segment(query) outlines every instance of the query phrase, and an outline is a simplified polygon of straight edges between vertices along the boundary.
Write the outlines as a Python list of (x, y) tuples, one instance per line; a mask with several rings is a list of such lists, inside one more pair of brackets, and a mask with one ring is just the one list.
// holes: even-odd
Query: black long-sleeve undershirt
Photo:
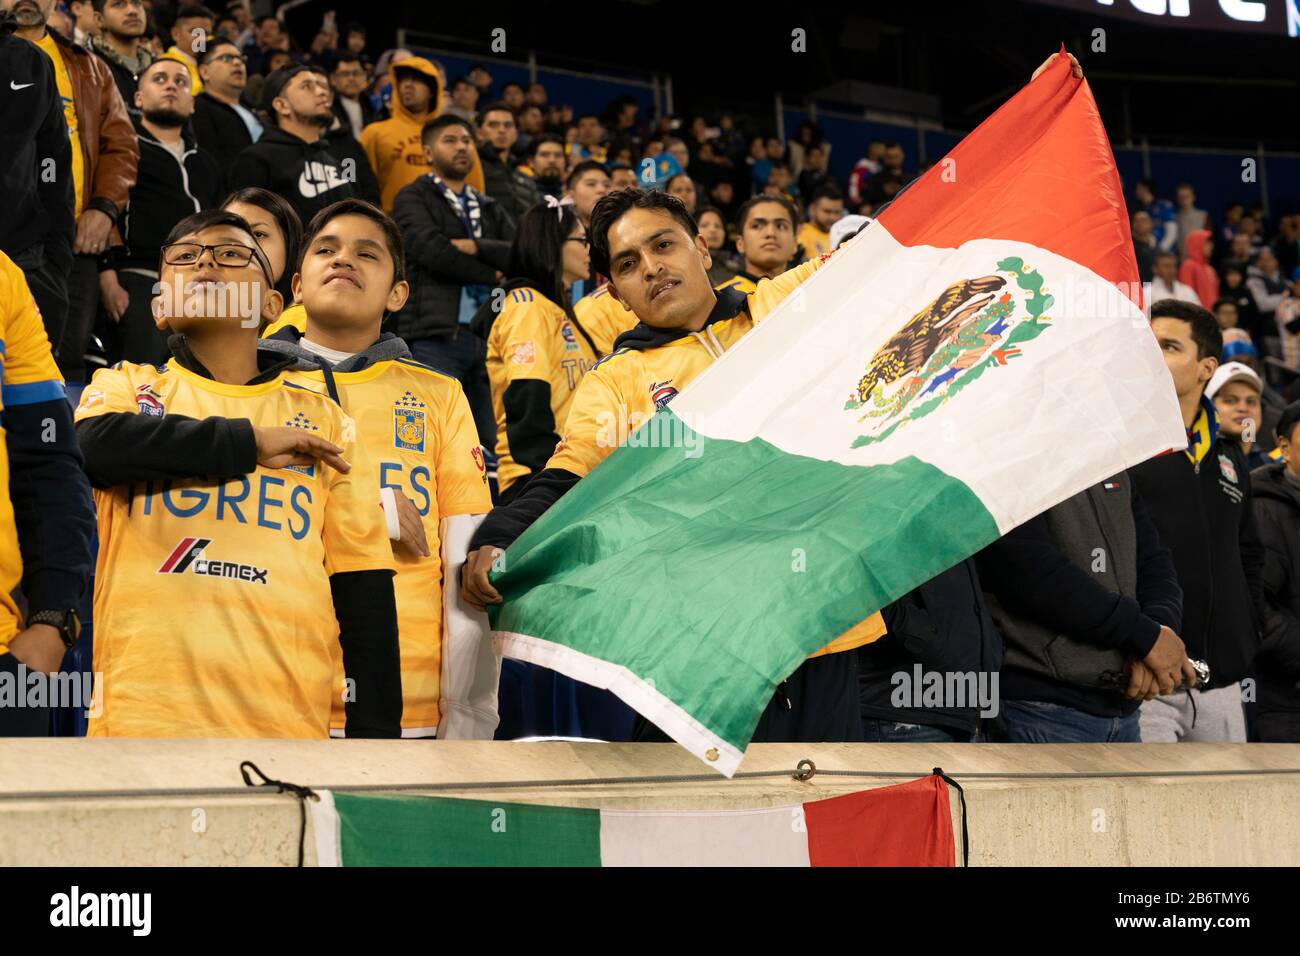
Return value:
[(507, 547), (517, 538), (553, 504), (581, 480), (580, 476), (564, 469), (548, 468), (537, 473), (509, 505), (495, 508), (482, 522), (471, 539), (468, 550), (472, 551), (484, 546)]

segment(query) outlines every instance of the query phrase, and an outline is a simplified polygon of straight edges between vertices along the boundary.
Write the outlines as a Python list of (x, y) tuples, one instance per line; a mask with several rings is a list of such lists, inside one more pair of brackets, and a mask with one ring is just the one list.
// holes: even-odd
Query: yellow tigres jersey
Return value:
[[(749, 295), (748, 310), (708, 326), (706, 331), (685, 336), (661, 346), (643, 350), (621, 349), (599, 363), (584, 379), (573, 400), (562, 434), (562, 441), (547, 465), (585, 476), (631, 434), (716, 360), (745, 336), (789, 294), (818, 269), (830, 257), (819, 257), (775, 278), (760, 280)], [(819, 654), (851, 649), (879, 638), (885, 631), (882, 619), (876, 613), (825, 647)]]
[[(736, 288), (747, 295), (754, 294), (758, 286), (758, 282), (747, 274), (742, 272), (715, 287), (715, 291), (722, 291), (726, 289)], [(782, 279), (786, 274), (775, 278)]]
[(71, 150), (71, 173), (74, 185), (74, 216), (80, 217), (86, 203), (85, 186), (85, 161), (81, 146), (81, 137), (75, 105), (73, 84), (62, 52), (48, 31), (36, 45), (50, 58), (53, 65), (57, 88), (63, 106), (65, 121), (69, 131)]
[[(63, 381), (51, 354), (51, 349), (40, 314), (21, 269), (0, 251), (0, 361), (3, 367), (3, 386), (0, 390), (0, 414), (6, 408), (49, 401), (65, 396)], [(19, 611), (12, 596), (22, 577), (22, 563), (14, 514), (9, 492), (9, 461), (4, 429), (0, 423), (0, 655), (7, 652), (9, 642), (21, 628)]]
[(269, 324), (261, 334), (261, 338), (266, 338), (287, 327), (292, 327), (296, 329), (302, 334), (306, 334), (307, 316), (304, 306), (300, 303), (287, 306), (276, 321)]
[(304, 427), (343, 448), (352, 469), (347, 475), (320, 464), (280, 469), (264, 468), (233, 478), (146, 482), (96, 491), (99, 549), (94, 596), (94, 671), (102, 673), (102, 714), (89, 720), (90, 736), (327, 738), (338, 632), (328, 577), (335, 573), (393, 568), (385, 521), (375, 489), (375, 472), (355, 436), (355, 425), (332, 400), (279, 378), (254, 386), (233, 386), (209, 380), (172, 362), (162, 367), (125, 363), (98, 371), (82, 395), (76, 420), (112, 413), (245, 419), (257, 426)]
[(488, 334), (486, 362), (497, 433), (498, 479), (503, 492), (531, 470), (515, 461), (510, 452), (504, 397), (509, 384), (518, 380), (538, 380), (549, 385), (551, 409), (557, 432), (563, 427), (574, 393), (583, 377), (599, 358), (560, 307), (532, 287), (513, 289), (505, 294), (503, 305)]
[[(468, 403), (457, 380), (417, 363), (401, 359), (378, 362), (364, 370), (333, 374), (343, 407), (355, 420), (357, 440), (376, 470), (377, 484), (368, 492), (367, 503), (378, 504), (380, 486), (390, 486), (413, 502), (421, 514), (431, 557), (414, 560), (403, 551), (393, 558), (397, 572), (394, 584), (399, 624), (403, 696), (402, 730), (414, 736), (438, 727), (444, 581), (440, 549), (440, 520), (455, 515), (488, 513), (492, 506), (483, 456)], [(332, 728), (344, 728), (342, 659), (336, 656)], [(326, 389), (322, 372), (293, 371), (286, 378), (320, 393)]]
[(797, 237), (797, 241), (806, 259), (812, 259), (831, 252), (829, 232), (821, 229), (811, 222), (806, 222), (800, 227)]
[(611, 296), (608, 283), (592, 293), (578, 300), (574, 305), (574, 313), (582, 327), (591, 337), (601, 357), (613, 352), (615, 340), (624, 332), (634, 327), (638, 321), (637, 316)]

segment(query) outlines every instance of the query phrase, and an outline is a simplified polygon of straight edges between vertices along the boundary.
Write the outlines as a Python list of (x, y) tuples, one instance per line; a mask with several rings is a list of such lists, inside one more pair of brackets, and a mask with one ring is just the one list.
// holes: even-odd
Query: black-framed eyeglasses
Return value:
[(211, 252), (213, 261), (217, 266), (225, 268), (242, 268), (255, 260), (270, 281), (271, 276), (257, 249), (243, 244), (230, 242), (213, 244), (205, 244), (193, 242), (177, 242), (162, 247), (162, 259), (165, 264), (176, 266), (187, 266), (197, 264), (205, 252)]
[(577, 242), (586, 247), (590, 248), (590, 239), (584, 235), (582, 236), (576, 236), (568, 237), (565, 241)]
[(220, 62), (229, 64), (237, 62), (244, 65), (247, 65), (247, 58), (239, 54), (225, 53), (214, 56), (214, 59)]

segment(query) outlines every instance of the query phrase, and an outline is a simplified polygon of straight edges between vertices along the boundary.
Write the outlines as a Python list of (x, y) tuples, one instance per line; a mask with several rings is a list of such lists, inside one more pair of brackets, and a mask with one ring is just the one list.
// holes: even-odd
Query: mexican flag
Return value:
[(953, 866), (956, 858), (947, 785), (936, 775), (906, 783), (808, 803), (733, 812), (670, 812), (616, 811), (427, 797), (360, 795), (320, 790), (320, 801), (310, 801), (318, 866)]
[(876, 610), (1059, 502), (1128, 467), (1187, 443), (1172, 383), (1140, 305), (1141, 293), (1121, 186), (1093, 96), (1061, 56), (903, 193), (747, 336), (649, 421), (514, 543), (493, 583), (506, 600), (493, 614), (504, 652), (610, 690), (719, 772), (733, 774), (773, 688), (813, 652)]

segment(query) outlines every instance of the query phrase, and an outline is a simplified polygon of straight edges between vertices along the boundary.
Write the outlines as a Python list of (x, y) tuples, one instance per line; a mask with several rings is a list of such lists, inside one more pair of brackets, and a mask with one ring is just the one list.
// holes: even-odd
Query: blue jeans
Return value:
[(889, 721), (863, 717), (862, 722), (864, 740), (868, 742), (893, 742), (914, 743), (937, 742), (971, 742), (973, 735), (957, 733), (938, 726)]
[(1051, 743), (1140, 743), (1139, 712), (1135, 711), (1124, 717), (1100, 717), (1063, 705), (1033, 700), (1003, 700), (996, 724), (996, 740), (1004, 742)]
[(407, 342), (414, 358), (458, 380), (462, 385), (474, 419), (480, 442), (486, 454), (490, 471), (495, 471), (496, 465), (495, 447), (496, 427), (486, 369), (486, 343), (463, 325), (457, 331), (434, 338), (421, 339)]

